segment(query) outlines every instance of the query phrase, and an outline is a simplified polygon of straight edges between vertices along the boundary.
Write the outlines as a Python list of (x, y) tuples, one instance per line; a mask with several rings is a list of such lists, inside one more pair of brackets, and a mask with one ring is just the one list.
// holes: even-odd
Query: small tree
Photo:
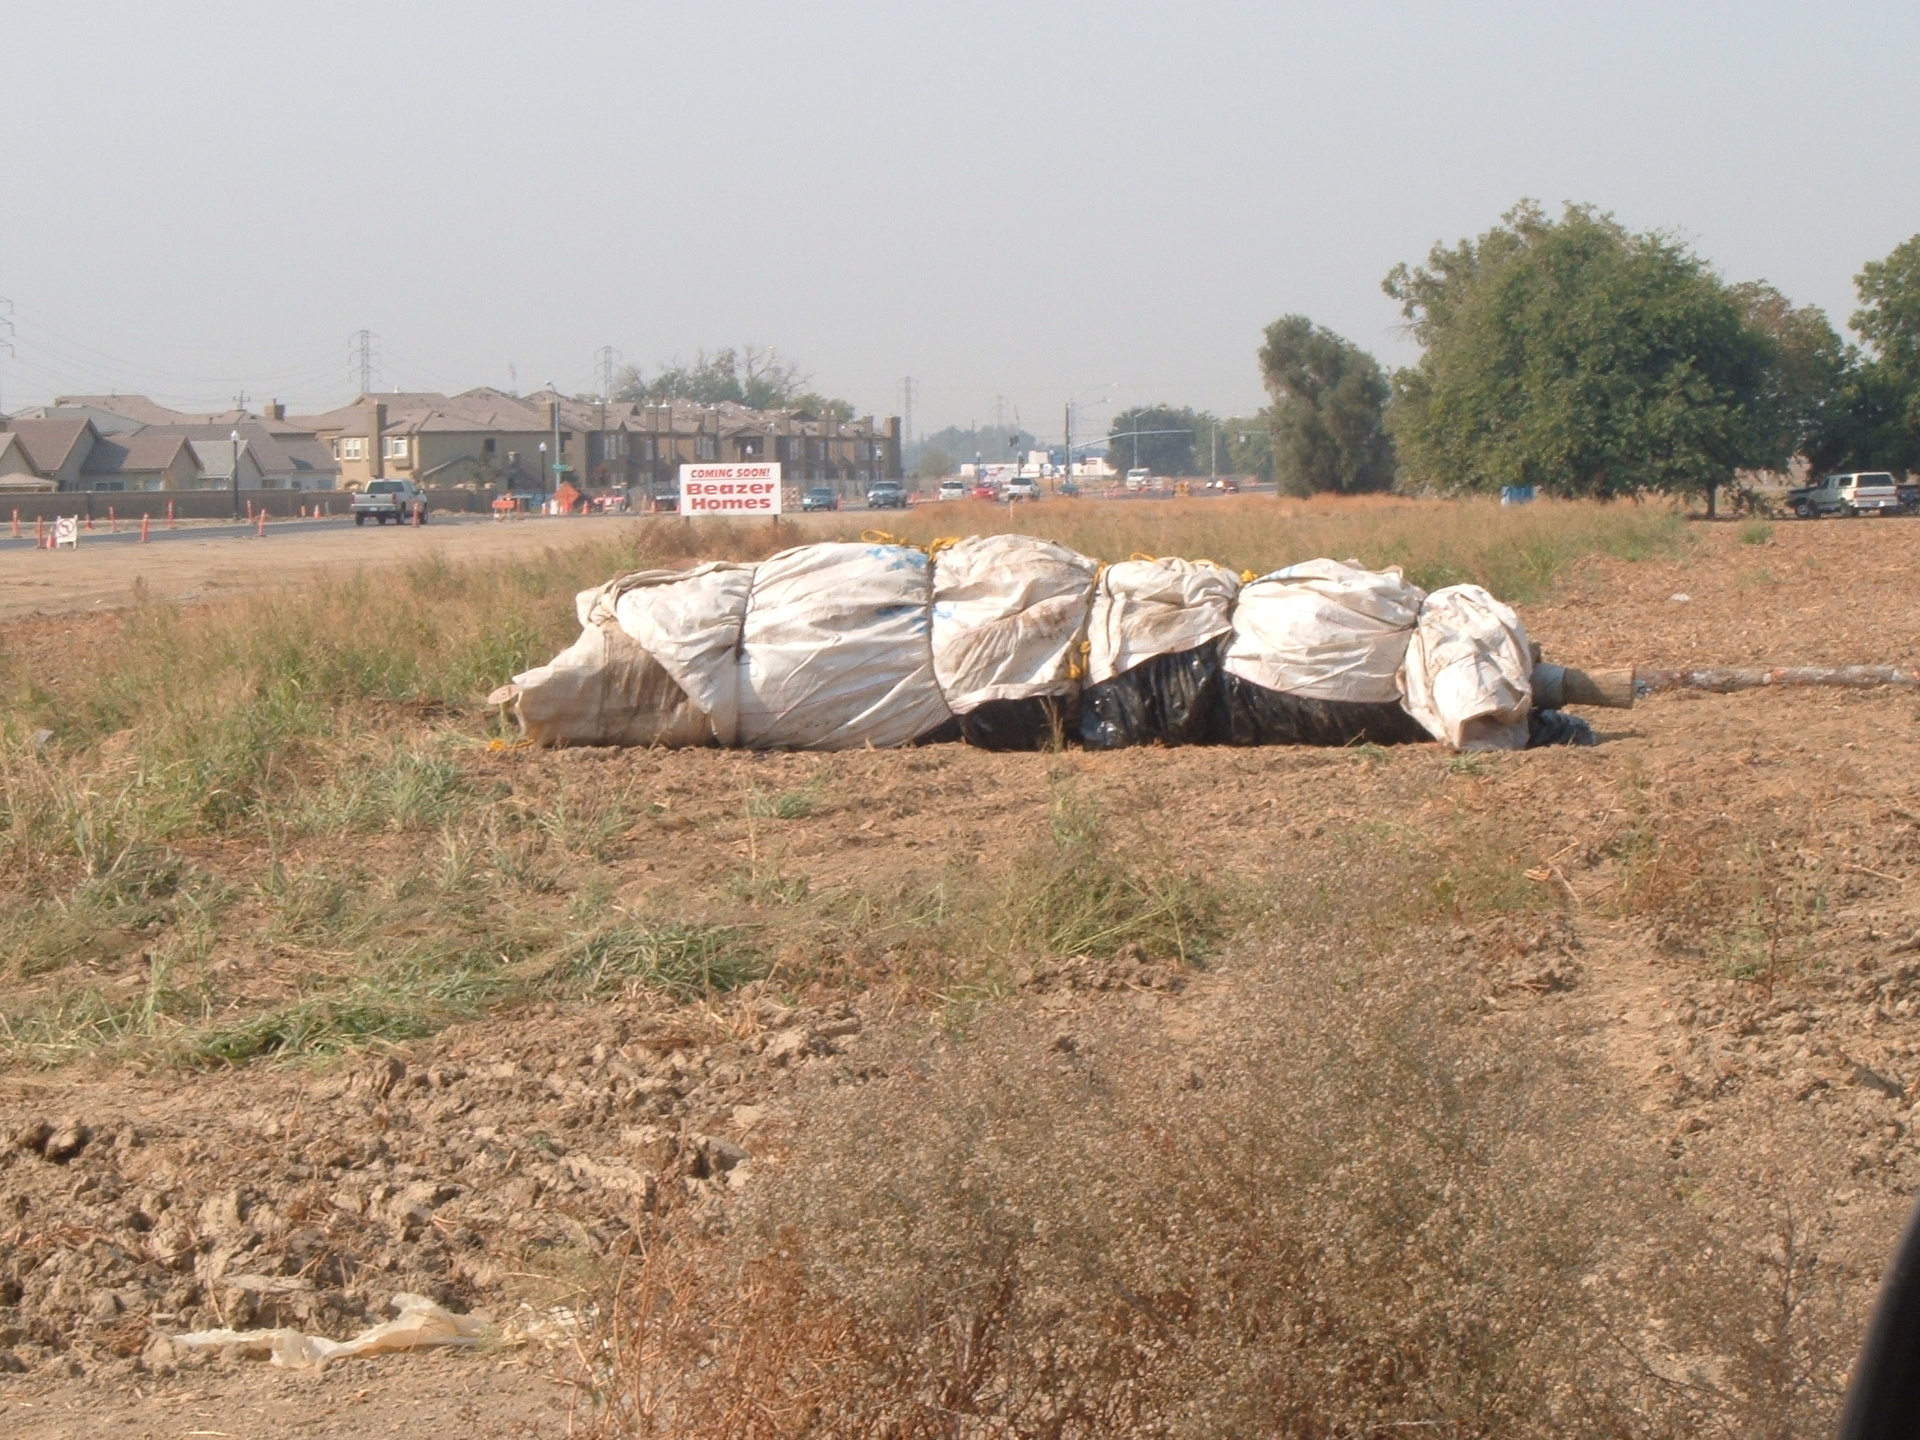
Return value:
[(1259, 357), (1263, 378), (1273, 402), (1268, 411), (1273, 472), (1283, 492), (1302, 495), (1320, 492), (1350, 493), (1388, 489), (1394, 477), (1394, 453), (1382, 420), (1390, 391), (1384, 372), (1373, 357), (1346, 339), (1300, 315), (1288, 315), (1268, 325)]
[(950, 456), (938, 449), (930, 449), (923, 452), (919, 458), (915, 467), (915, 475), (921, 479), (939, 479), (954, 473), (954, 465)]
[(1872, 354), (1862, 360), (1848, 400), (1855, 462), (1906, 470), (1920, 467), (1920, 234), (1898, 245), (1884, 260), (1868, 262), (1855, 280), (1860, 306), (1851, 318), (1851, 327), (1866, 343)]

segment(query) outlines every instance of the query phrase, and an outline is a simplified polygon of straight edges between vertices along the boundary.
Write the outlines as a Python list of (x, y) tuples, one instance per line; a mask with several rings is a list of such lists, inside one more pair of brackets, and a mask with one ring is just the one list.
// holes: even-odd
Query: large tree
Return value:
[(1608, 215), (1570, 204), (1557, 220), (1525, 201), (1478, 239), (1433, 248), (1425, 267), (1396, 266), (1384, 282), (1424, 351), (1415, 366), (1396, 373), (1388, 424), (1413, 478), (1446, 491), (1490, 490), (1507, 485), (1535, 485), (1553, 494), (1607, 497), (1652, 490), (1713, 496), (1738, 468), (1771, 468), (1785, 462), (1767, 397), (1777, 346), (1746, 314), (1740, 299), (1697, 257), (1666, 235), (1630, 233)]
[(1190, 476), (1206, 472), (1206, 449), (1212, 429), (1219, 424), (1213, 416), (1184, 407), (1157, 405), (1131, 408), (1116, 415), (1110, 425), (1108, 462), (1120, 471), (1141, 466), (1161, 475)]
[(1302, 495), (1325, 491), (1348, 493), (1387, 489), (1394, 479), (1394, 454), (1382, 419), (1390, 391), (1388, 381), (1376, 359), (1350, 341), (1300, 315), (1288, 315), (1268, 325), (1259, 357), (1264, 382), (1273, 401), (1268, 411), (1273, 472), (1283, 492)]

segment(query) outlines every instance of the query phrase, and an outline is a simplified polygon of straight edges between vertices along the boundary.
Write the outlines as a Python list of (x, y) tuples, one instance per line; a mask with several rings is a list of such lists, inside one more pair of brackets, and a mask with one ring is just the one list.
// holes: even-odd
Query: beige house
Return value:
[(189, 441), (181, 436), (143, 430), (97, 439), (82, 468), (82, 484), (74, 488), (98, 491), (152, 491), (200, 489), (201, 466)]
[(0, 432), (0, 492), (16, 493), (25, 492), (51, 492), (57, 488), (54, 482), (41, 476), (35, 468), (18, 434), (11, 431)]

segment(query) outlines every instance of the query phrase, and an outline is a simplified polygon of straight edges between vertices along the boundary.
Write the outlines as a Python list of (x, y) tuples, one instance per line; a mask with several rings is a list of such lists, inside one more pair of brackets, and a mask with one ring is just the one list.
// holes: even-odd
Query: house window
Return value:
[(113, 492), (124, 491), (128, 488), (126, 481), (121, 479), (113, 480), (97, 480), (93, 482), (91, 488), (98, 492)]
[(717, 437), (702, 434), (696, 437), (696, 459), (702, 461), (712, 461), (717, 459), (718, 448)]
[(389, 436), (384, 438), (383, 455), (385, 459), (405, 459), (408, 453), (408, 439), (404, 436)]
[(336, 454), (338, 459), (359, 461), (365, 458), (365, 440), (361, 437), (343, 437), (336, 442)]
[(489, 437), (483, 439), (482, 446), (482, 453), (491, 458), (496, 452), (496, 439)]

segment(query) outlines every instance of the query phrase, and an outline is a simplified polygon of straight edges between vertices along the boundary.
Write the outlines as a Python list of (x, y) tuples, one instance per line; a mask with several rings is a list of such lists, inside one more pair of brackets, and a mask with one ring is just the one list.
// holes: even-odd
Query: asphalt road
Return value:
[[(316, 534), (354, 528), (350, 517), (330, 517), (323, 519), (269, 519), (263, 536), (258, 533), (255, 522), (196, 522), (168, 530), (162, 523), (150, 526), (149, 544), (162, 544), (211, 539), (272, 539)], [(141, 544), (139, 521), (120, 521), (117, 533), (108, 530), (106, 522), (97, 520), (94, 531), (81, 530), (79, 544), (83, 549), (103, 544)], [(491, 523), (492, 517), (484, 514), (439, 513), (430, 517), (426, 527), (430, 529), (453, 525)], [(11, 539), (10, 527), (0, 528), (0, 552), (35, 548), (32, 527), (23, 523), (21, 538)], [(373, 524), (361, 528), (376, 531), (388, 528)], [(45, 530), (51, 535), (51, 522)]]

